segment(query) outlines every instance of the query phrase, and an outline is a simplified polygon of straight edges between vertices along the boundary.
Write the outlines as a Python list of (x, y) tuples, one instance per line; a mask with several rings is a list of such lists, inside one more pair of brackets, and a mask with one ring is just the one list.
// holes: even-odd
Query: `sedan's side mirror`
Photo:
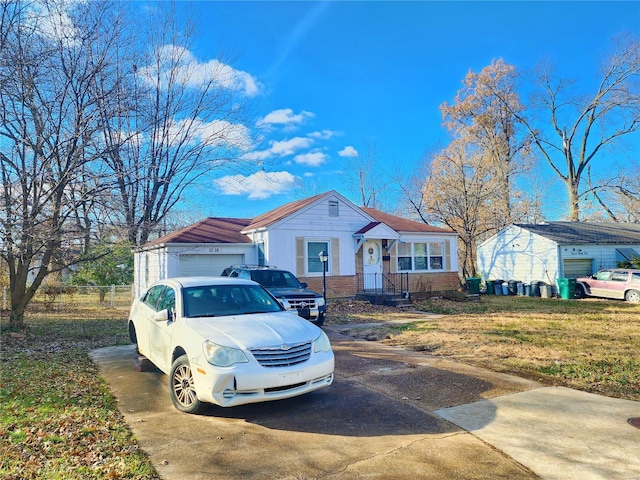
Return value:
[(173, 321), (173, 316), (172, 309), (165, 309), (154, 313), (153, 318), (154, 321), (159, 322)]

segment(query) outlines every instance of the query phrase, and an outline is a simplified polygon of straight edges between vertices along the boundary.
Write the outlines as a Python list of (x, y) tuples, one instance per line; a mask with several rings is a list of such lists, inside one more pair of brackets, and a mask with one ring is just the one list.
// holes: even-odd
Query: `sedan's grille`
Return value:
[(262, 367), (283, 367), (290, 366), (302, 363), (310, 359), (312, 342), (306, 343), (291, 345), (283, 345), (278, 347), (253, 349), (251, 352)]

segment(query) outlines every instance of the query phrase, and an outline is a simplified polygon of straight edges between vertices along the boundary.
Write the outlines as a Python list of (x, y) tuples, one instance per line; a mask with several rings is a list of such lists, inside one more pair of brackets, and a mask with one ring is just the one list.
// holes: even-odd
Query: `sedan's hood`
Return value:
[(256, 314), (216, 317), (191, 318), (186, 320), (189, 326), (195, 330), (205, 338), (220, 345), (237, 347), (248, 349), (298, 343), (315, 340), (320, 334), (320, 329), (309, 322), (289, 312), (276, 312), (274, 313)]

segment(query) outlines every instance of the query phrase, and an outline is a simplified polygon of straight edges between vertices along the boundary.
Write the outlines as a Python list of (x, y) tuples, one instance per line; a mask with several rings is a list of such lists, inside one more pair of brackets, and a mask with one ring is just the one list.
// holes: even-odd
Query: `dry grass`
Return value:
[[(333, 305), (329, 323), (337, 325), (374, 322), (385, 322), (382, 326), (349, 329), (350, 335), (450, 358), (499, 371), (512, 373), (551, 384), (563, 385), (605, 395), (636, 400), (640, 400), (640, 306), (619, 301), (592, 300), (566, 301), (558, 299), (483, 296), (480, 302), (462, 302), (439, 299), (422, 303), (416, 306), (425, 313), (405, 313), (385, 307), (366, 307), (359, 311), (354, 311), (354, 302)], [(389, 321), (405, 319), (412, 323), (394, 324)]]

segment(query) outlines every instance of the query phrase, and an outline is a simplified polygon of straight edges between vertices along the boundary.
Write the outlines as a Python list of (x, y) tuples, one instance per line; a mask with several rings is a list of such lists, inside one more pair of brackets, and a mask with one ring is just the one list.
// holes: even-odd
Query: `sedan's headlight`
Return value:
[(238, 363), (247, 363), (248, 359), (242, 350), (235, 348), (218, 345), (208, 340), (204, 342), (203, 347), (205, 357), (209, 363), (215, 366), (226, 367)]
[(324, 297), (319, 297), (316, 299), (318, 307), (321, 307), (325, 305), (325, 301)]
[(331, 348), (330, 342), (328, 337), (323, 330), (319, 336), (314, 341), (314, 353), (323, 352), (330, 352)]

